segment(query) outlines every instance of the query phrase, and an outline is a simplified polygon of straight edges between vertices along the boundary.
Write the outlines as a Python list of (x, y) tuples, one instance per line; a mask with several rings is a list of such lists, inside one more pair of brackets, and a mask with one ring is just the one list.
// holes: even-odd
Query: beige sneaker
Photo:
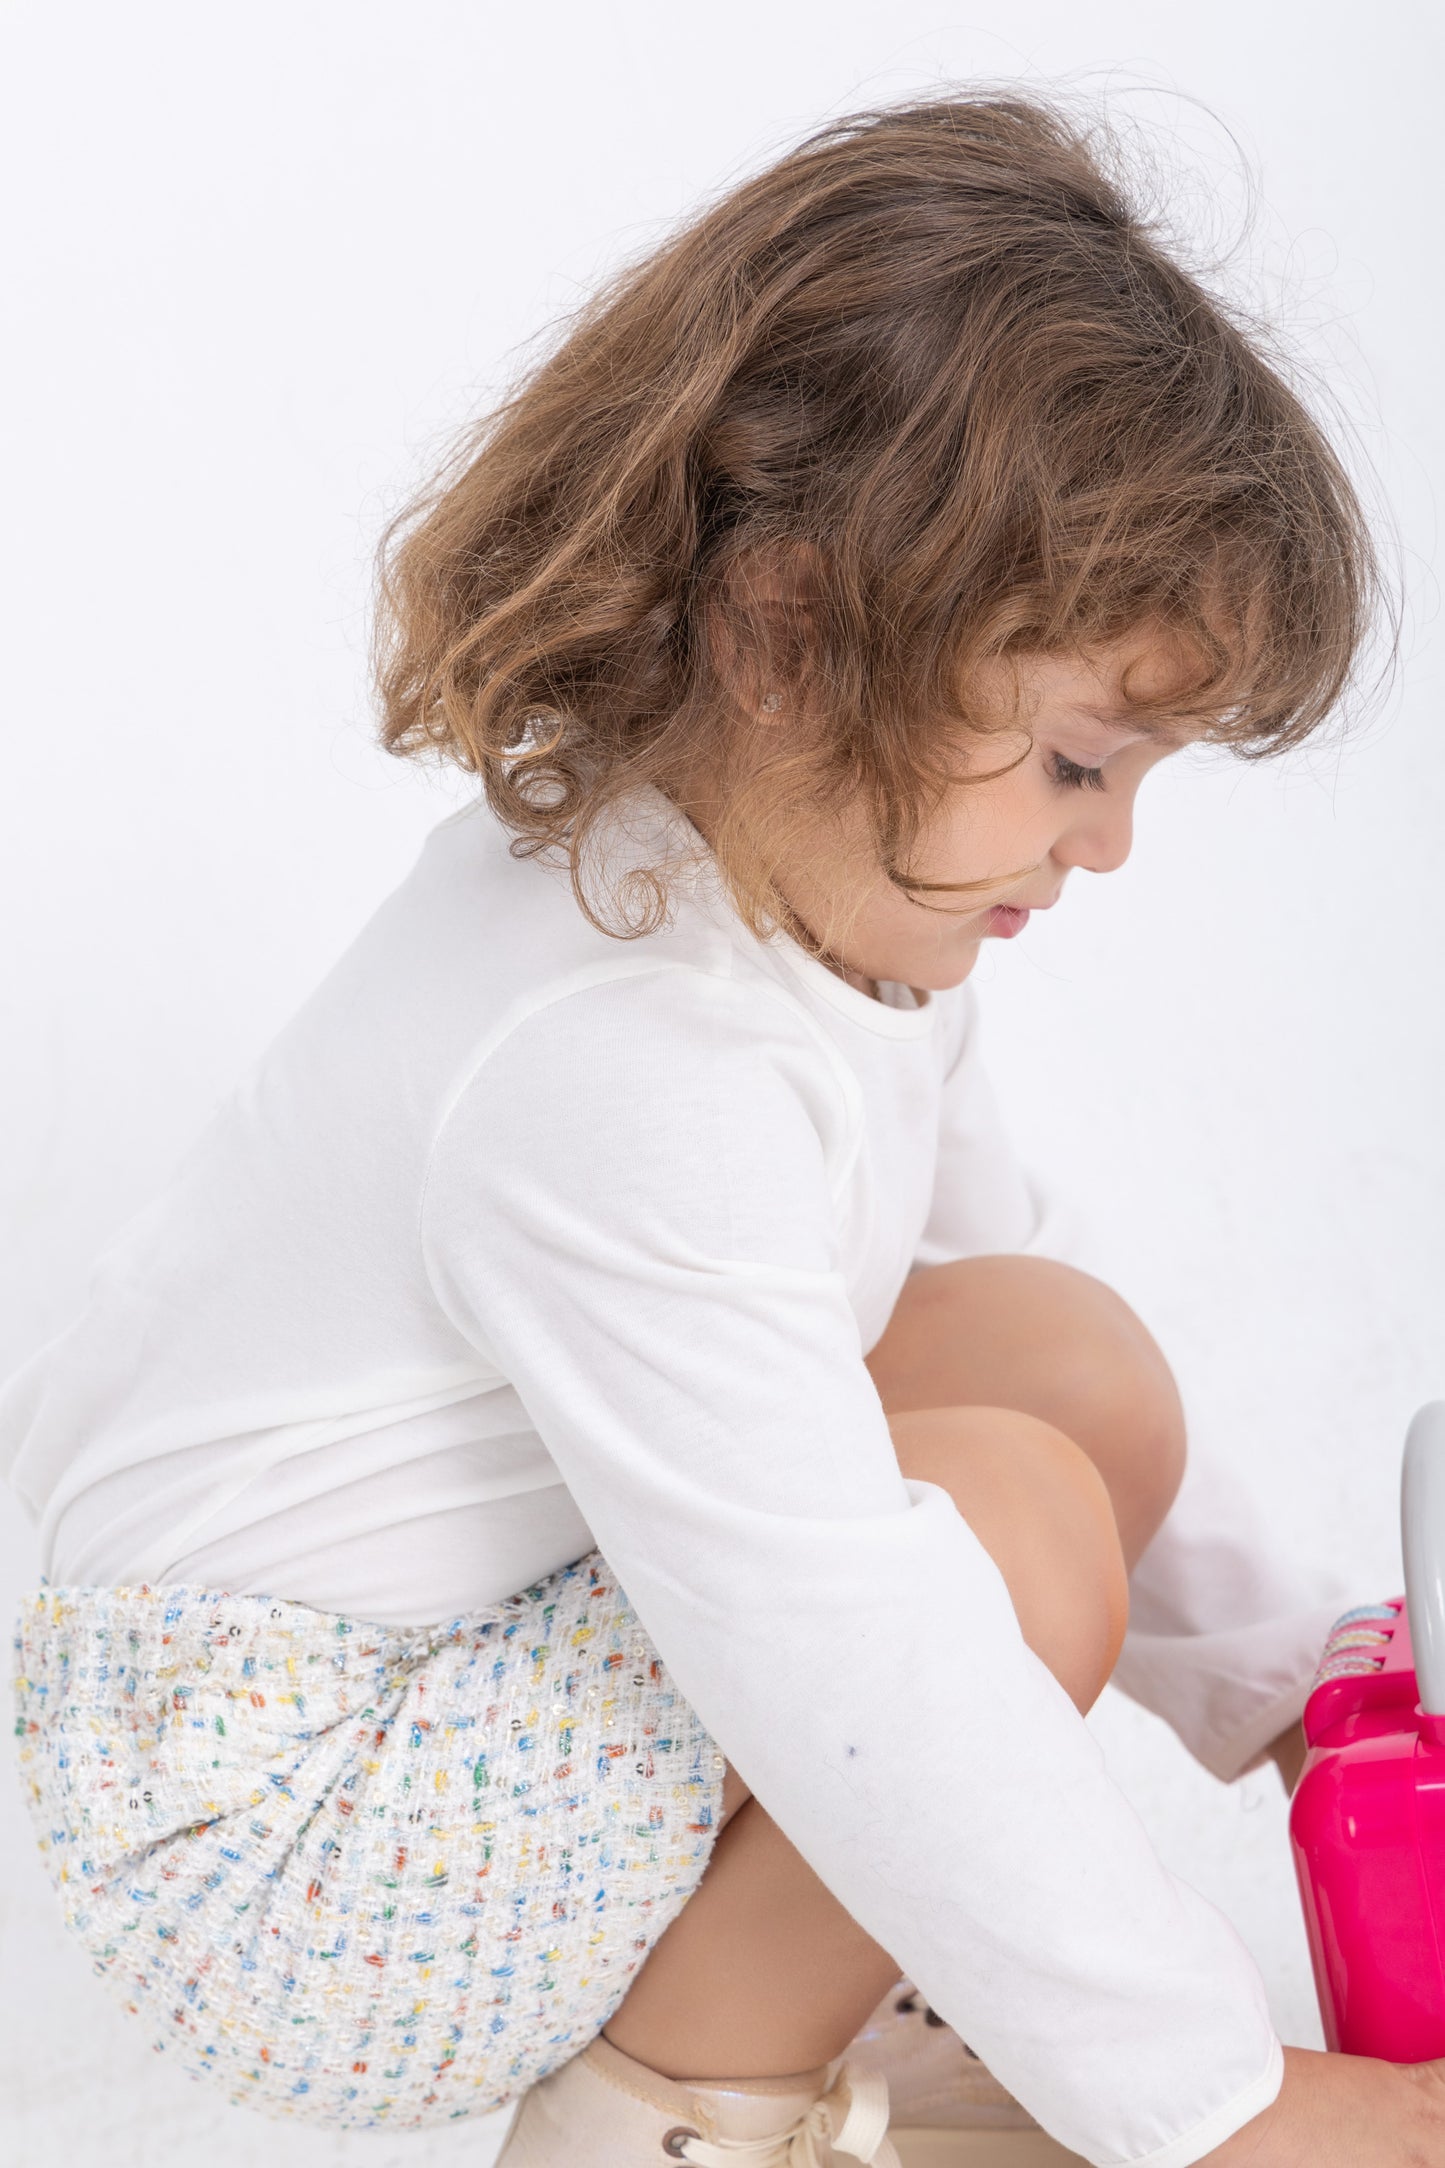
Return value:
[(889, 2093), (892, 2135), (902, 2168), (1060, 2168), (1083, 2161), (1051, 2138), (952, 2029), (928, 2005), (906, 1977), (889, 1992), (847, 2051), (848, 2059), (885, 2078)]
[(842, 2161), (901, 2168), (888, 2136), (887, 2082), (841, 2058), (808, 2073), (738, 2082), (670, 2080), (621, 2052), (600, 2035), (585, 2049), (524, 2093), (494, 2168), (668, 2168), (668, 2163), (694, 2163), (696, 2168), (831, 2168)]

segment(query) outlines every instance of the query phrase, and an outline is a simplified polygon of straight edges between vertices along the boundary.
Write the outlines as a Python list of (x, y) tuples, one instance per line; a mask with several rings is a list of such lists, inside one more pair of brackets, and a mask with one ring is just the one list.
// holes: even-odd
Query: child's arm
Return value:
[(818, 1035), (788, 1000), (691, 969), (658, 967), (580, 987), (520, 1020), (461, 1089), (433, 1152), (420, 1230), (431, 1286), (461, 1337), (513, 1385), (669, 1673), (770, 1815), (834, 1893), (1050, 2131), (1092, 2161), (1186, 2168), (1275, 2097), (1284, 2064), (1257, 1969), (1228, 1921), (1162, 1863), (1069, 1697), (1024, 1642), (1002, 1576), (944, 1490), (905, 1481), (861, 1350), (837, 1237), (860, 1116)]
[[(1289, 1782), (1295, 1731), (1328, 1630), (1358, 1593), (1330, 1567), (1296, 1554), (1265, 1526), (1252, 1493), (1192, 1423), (1186, 1476), (1171, 1511), (1131, 1573), (1131, 1624), (1113, 1680), (1119, 1688), (1168, 1722), (1199, 1762), (1227, 1782), (1263, 1760), (1277, 1740), (1282, 1743), (1281, 1771)], [(1109, 1280), (1099, 1233), (1087, 1226), (1071, 1197), (1041, 1185), (1019, 1162), (981, 1061), (977, 994), (967, 985), (959, 1042), (946, 1088), (936, 1193), (916, 1262), (930, 1266), (952, 1257), (1013, 1251), (1058, 1259)]]

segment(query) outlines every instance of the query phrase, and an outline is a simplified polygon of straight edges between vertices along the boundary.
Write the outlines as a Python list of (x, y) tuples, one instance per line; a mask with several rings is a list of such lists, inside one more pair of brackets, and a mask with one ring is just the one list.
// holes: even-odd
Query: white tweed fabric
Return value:
[(49, 1587), (26, 1593), (16, 1622), (16, 1732), (22, 1785), (66, 1924), (155, 2047), (229, 2101), (330, 2126), (418, 2128), (501, 2106), (586, 2046), (605, 2025), (652, 1946), (698, 1885), (721, 1820), (723, 1757), (671, 1680), (596, 1550), (501, 1603), (422, 1630), (372, 1624), (293, 1602), (186, 1587)]

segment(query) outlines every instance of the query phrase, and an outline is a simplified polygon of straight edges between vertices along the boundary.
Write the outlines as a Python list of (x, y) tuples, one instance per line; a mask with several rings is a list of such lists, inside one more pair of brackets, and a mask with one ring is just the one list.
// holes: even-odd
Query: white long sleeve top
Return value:
[[(42, 1569), (54, 1585), (196, 1584), (285, 1597), (387, 1623), (428, 1623), (494, 1602), (597, 1546), (685, 1695), (754, 1793), (818, 1874), (1049, 2132), (1101, 2168), (1187, 2168), (1275, 2098), (1284, 2064), (1257, 1970), (1229, 1920), (1165, 1868), (1069, 1697), (1024, 1642), (1000, 1572), (942, 1487), (902, 1477), (865, 1357), (913, 1267), (1014, 1250), (1088, 1260), (1012, 1152), (980, 1060), (976, 992), (862, 994), (782, 935), (761, 944), (740, 923), (698, 831), (651, 788), (628, 799), (607, 834), (609, 870), (670, 861), (675, 905), (665, 927), (633, 941), (601, 933), (577, 907), (564, 866), (519, 855), (481, 797), (433, 830), (416, 865), (95, 1268), (83, 1312), (0, 1391), (0, 1465), (38, 1523)], [(1193, 1465), (1173, 1511), (1134, 1573), (1132, 1623), (1116, 1679), (1230, 1778), (1299, 1712), (1323, 1637), (1349, 1592), (1271, 1550), (1221, 1468)]]

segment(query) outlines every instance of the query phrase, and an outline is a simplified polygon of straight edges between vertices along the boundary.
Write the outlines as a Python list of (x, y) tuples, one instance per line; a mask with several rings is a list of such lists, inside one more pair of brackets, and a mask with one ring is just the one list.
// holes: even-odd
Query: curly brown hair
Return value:
[[(760, 939), (793, 918), (774, 884), (801, 810), (858, 800), (869, 809), (881, 864), (904, 893), (918, 888), (902, 869), (923, 823), (948, 787), (947, 741), (992, 727), (968, 691), (977, 665), (999, 658), (1086, 651), (1146, 625), (1165, 627), (1198, 666), (1168, 707), (1247, 759), (1296, 745), (1330, 713), (1351, 680), (1383, 586), (1368, 523), (1344, 466), (1259, 332), (1180, 266), (1127, 195), (1114, 139), (1035, 97), (991, 95), (906, 104), (838, 120), (723, 197), (580, 310), (557, 348), (464, 440), (433, 484), (388, 527), (380, 550), (376, 653), (384, 746), (401, 756), (436, 751), (477, 775), (517, 854), (561, 848), (581, 907), (602, 930), (634, 938), (662, 922), (669, 894), (663, 868), (638, 872), (645, 908), (630, 925), (606, 924), (579, 878), (589, 833), (616, 800), (642, 783), (666, 789), (724, 746), (732, 717), (786, 683), (818, 729), (770, 732), (732, 781), (713, 849), (743, 920)], [(809, 567), (808, 601), (780, 642), (777, 611), (756, 609), (747, 569), (783, 551)]]

